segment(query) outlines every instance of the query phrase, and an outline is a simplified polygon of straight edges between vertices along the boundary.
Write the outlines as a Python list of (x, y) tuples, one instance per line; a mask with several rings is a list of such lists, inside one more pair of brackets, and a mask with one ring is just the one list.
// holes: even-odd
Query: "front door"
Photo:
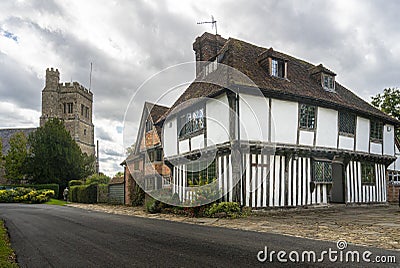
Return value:
[(344, 171), (343, 164), (341, 163), (337, 163), (333, 162), (332, 165), (332, 187), (330, 195), (331, 195), (331, 202), (334, 203), (344, 203), (345, 201), (345, 193), (344, 188), (345, 190), (344, 177)]

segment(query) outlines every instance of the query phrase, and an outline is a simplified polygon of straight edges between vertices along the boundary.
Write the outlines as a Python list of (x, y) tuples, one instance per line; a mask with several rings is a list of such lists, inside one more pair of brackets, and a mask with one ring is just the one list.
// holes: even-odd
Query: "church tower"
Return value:
[(80, 147), (83, 152), (89, 155), (95, 155), (94, 134), (94, 126), (92, 121), (93, 111), (93, 94), (87, 89), (77, 82), (68, 83), (70, 82), (60, 83), (60, 74), (58, 69), (48, 68), (46, 71), (46, 77), (45, 86), (42, 92), (42, 114), (40, 118), (40, 126), (43, 126), (49, 118), (58, 118), (63, 120), (66, 128), (70, 133), (72, 137)]

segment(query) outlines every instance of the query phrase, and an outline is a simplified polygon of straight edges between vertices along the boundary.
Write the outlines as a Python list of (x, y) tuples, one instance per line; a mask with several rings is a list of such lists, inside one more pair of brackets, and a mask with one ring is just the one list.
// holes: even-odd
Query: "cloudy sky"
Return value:
[[(45, 68), (50, 67), (58, 68), (61, 73), (61, 81), (77, 81), (89, 88), (90, 63), (93, 62), (92, 89), (94, 96), (94, 111), (95, 139), (100, 140), (100, 169), (110, 176), (123, 169), (118, 165), (124, 158), (126, 144), (135, 139), (123, 142), (124, 116), (130, 100), (134, 97), (130, 105), (138, 112), (132, 114), (131, 127), (136, 130), (144, 100), (152, 100), (164, 90), (159, 86), (147, 87), (136, 95), (141, 84), (153, 75), (173, 65), (195, 60), (192, 45), (194, 39), (205, 31), (214, 32), (209, 25), (196, 25), (198, 21), (209, 20), (211, 13), (217, 21), (218, 33), (225, 37), (235, 37), (258, 45), (275, 49), (316, 64), (321, 63), (337, 73), (337, 80), (366, 100), (387, 87), (395, 87), (400, 85), (400, 25), (398, 15), (400, 1), (337, 1), (253, 1), (249, 0), (213, 1), (148, 1), (144, 0), (126, 1), (95, 1), (8, 0), (0, 2), (0, 128), (25, 127), (36, 127), (39, 123), (41, 104), (41, 91), (44, 86)], [(185, 81), (190, 81), (194, 76), (194, 69), (182, 72)]]

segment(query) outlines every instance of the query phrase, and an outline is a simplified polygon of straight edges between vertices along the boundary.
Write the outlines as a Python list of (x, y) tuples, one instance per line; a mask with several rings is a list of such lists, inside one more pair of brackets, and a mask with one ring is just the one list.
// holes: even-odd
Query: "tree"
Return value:
[(0, 140), (0, 179), (4, 174), (4, 163), (5, 159), (4, 161), (3, 150), (3, 143), (1, 137)]
[[(378, 108), (389, 115), (399, 120), (400, 120), (400, 89), (398, 88), (385, 88), (382, 94), (378, 94), (372, 98), (371, 104)], [(397, 138), (400, 138), (400, 130), (396, 128), (396, 134)]]
[(94, 174), (85, 179), (85, 183), (88, 184), (108, 184), (110, 181), (110, 177), (107, 176), (103, 174)]
[(6, 173), (5, 177), (9, 180), (19, 182), (25, 178), (25, 165), (28, 153), (27, 147), (28, 143), (27, 138), (25, 134), (21, 132), (17, 132), (11, 137), (9, 142), (10, 144), (10, 148), (7, 153), (5, 157), (5, 169)]
[(66, 187), (69, 180), (85, 178), (90, 173), (94, 173), (94, 158), (86, 155), (82, 153), (79, 147), (65, 128), (63, 122), (58, 119), (49, 119), (43, 127), (39, 127), (35, 132), (31, 133), (28, 139), (30, 147), (30, 152), (27, 163), (28, 168), (27, 173), (31, 178), (32, 182), (37, 183), (58, 183), (62, 187)]
[(134, 153), (135, 149), (135, 144), (137, 143), (133, 143), (131, 146), (126, 148), (126, 156), (128, 156), (128, 157), (132, 154)]

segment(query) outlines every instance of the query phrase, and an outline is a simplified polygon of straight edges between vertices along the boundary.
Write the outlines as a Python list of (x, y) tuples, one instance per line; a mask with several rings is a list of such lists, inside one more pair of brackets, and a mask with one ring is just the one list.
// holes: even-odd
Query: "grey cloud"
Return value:
[[(49, 45), (49, 53), (53, 53), (64, 60), (63, 66), (50, 66), (53, 62), (43, 62), (43, 74), (46, 67), (56, 67), (60, 69), (62, 81), (67, 81), (71, 79), (89, 87), (90, 62), (93, 62), (92, 89), (94, 96), (94, 110), (96, 119), (103, 119), (115, 121), (122, 125), (126, 107), (139, 86), (153, 74), (175, 64), (194, 60), (192, 45), (195, 38), (206, 30), (211, 32), (211, 27), (196, 25), (197, 21), (207, 19), (211, 12), (217, 18), (219, 32), (225, 37), (232, 37), (245, 40), (258, 45), (275, 49), (316, 64), (322, 63), (338, 73), (338, 81), (364, 97), (381, 91), (385, 86), (398, 86), (400, 56), (392, 51), (392, 46), (398, 44), (399, 38), (397, 18), (400, 5), (399, 1), (387, 1), (383, 4), (376, 1), (364, 1), (356, 3), (357, 9), (348, 13), (361, 18), (346, 28), (339, 28), (338, 21), (350, 19), (333, 11), (337, 1), (255, 1), (244, 0), (201, 3), (194, 1), (190, 4), (191, 11), (186, 14), (177, 14), (172, 6), (167, 6), (166, 2), (155, 2), (150, 4), (143, 0), (136, 1), (119, 1), (108, 14), (112, 19), (111, 29), (124, 38), (124, 42), (135, 48), (135, 57), (124, 59), (115, 59), (95, 46), (96, 39), (89, 42), (75, 33), (74, 29), (48, 29), (26, 14), (39, 14), (44, 17), (51, 15), (67, 22), (71, 20), (69, 10), (65, 10), (55, 1), (28, 1), (23, 4), (17, 4), (7, 1), (0, 1), (0, 14), (5, 14), (4, 19), (0, 19), (0, 25), (27, 27)], [(22, 66), (0, 50), (0, 99), (24, 107), (40, 111), (40, 92), (44, 84), (28, 66)], [(165, 82), (154, 79), (135, 98), (128, 111), (129, 137), (133, 142), (137, 130), (144, 101), (155, 101), (166, 88)], [(119, 161), (124, 154), (115, 150), (101, 150), (101, 161), (114, 168), (119, 168)], [(97, 139), (112, 142), (112, 138), (101, 125), (95, 122)], [(194, 77), (194, 69), (187, 68), (178, 75), (189, 81)], [(0, 112), (0, 124), (10, 124), (6, 113)], [(366, 54), (372, 54), (377, 60), (372, 63), (365, 58)], [(22, 124), (28, 123), (17, 115), (15, 119)], [(121, 48), (117, 41), (110, 39), (114, 46)], [(103, 8), (98, 4), (92, 11)]]
[(96, 137), (105, 141), (110, 141), (112, 142), (113, 140), (110, 134), (101, 127), (97, 127), (95, 128), (96, 136)]

